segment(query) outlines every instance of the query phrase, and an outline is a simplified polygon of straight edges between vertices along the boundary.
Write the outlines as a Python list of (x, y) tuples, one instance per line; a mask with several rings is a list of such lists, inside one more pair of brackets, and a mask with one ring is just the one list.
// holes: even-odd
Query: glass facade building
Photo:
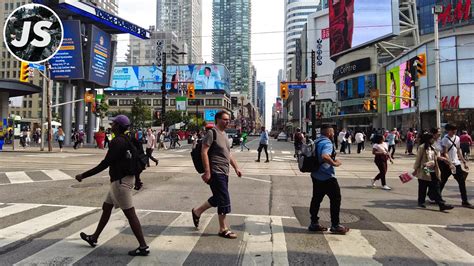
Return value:
[(250, 72), (251, 38), (251, 5), (250, 0), (213, 0), (213, 31), (212, 38), (213, 50), (212, 57), (214, 63), (220, 63), (225, 65), (231, 73), (231, 91), (244, 93), (248, 93), (251, 85)]

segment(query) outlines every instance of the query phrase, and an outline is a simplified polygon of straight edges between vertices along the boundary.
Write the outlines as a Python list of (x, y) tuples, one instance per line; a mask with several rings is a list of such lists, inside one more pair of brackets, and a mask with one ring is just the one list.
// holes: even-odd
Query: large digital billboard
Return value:
[(90, 40), (88, 42), (88, 55), (86, 58), (87, 80), (95, 83), (101, 86), (109, 86), (110, 76), (110, 71), (112, 62), (112, 58), (113, 54), (112, 52), (111, 35), (91, 24), (88, 31)]
[(358, 48), (392, 36), (398, 35), (400, 30), (399, 27), (398, 0), (329, 0), (329, 20), (330, 54), (332, 56), (339, 55), (352, 49)]
[[(412, 100), (417, 98), (413, 78), (415, 75), (422, 76), (426, 75), (426, 54), (419, 54), (419, 55), (390, 69), (386, 73), (387, 95), (387, 103), (388, 111), (394, 111), (414, 107), (416, 103)], [(414, 66), (417, 61), (418, 67)]]
[[(224, 91), (230, 95), (230, 74), (224, 65), (214, 64), (202, 64), (196, 65), (193, 64), (189, 65), (167, 65), (167, 78), (166, 89), (170, 92), (177, 92), (181, 90), (186, 90), (187, 86), (187, 82), (194, 82), (195, 90), (200, 91)], [(161, 92), (162, 76), (162, 67), (153, 66), (118, 66), (114, 67), (111, 85), (106, 91), (136, 91), (157, 92)]]

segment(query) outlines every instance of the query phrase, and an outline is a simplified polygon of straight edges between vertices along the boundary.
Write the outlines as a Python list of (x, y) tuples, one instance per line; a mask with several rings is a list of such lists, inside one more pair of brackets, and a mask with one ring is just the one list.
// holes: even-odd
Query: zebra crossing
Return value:
[[(151, 252), (148, 257), (129, 257), (125, 252), (136, 247), (137, 243), (121, 210), (114, 212), (99, 239), (97, 248), (90, 248), (79, 236), (80, 232), (92, 233), (96, 229), (100, 208), (62, 205), (15, 203), (0, 204), (0, 265), (80, 265), (84, 264), (107, 265), (180, 265), (187, 264), (206, 265), (210, 264), (255, 265), (282, 265), (305, 264), (312, 265), (326, 262), (330, 265), (382, 265), (387, 262), (397, 264), (396, 258), (386, 257), (380, 255), (400, 250), (397, 256), (407, 265), (435, 264), (440, 265), (474, 265), (474, 258), (471, 247), (467, 247), (444, 231), (449, 230), (456, 230), (461, 234), (474, 230), (473, 225), (457, 226), (433, 225), (387, 222), (385, 224), (391, 230), (383, 231), (352, 229), (347, 235), (321, 234), (309, 233), (299, 223), (295, 217), (235, 214), (229, 215), (229, 221), (233, 230), (239, 235), (238, 240), (227, 240), (217, 236), (217, 216), (209, 212), (202, 216), (199, 230), (194, 228), (190, 212), (149, 210), (137, 210)], [(385, 241), (383, 245), (373, 236), (378, 233), (387, 236), (395, 241)], [(26, 219), (16, 219), (17, 223), (12, 223), (13, 218), (25, 215)]]
[(0, 173), (0, 186), (3, 185), (17, 184), (39, 182), (51, 181), (70, 180), (74, 179), (74, 177), (58, 169), (50, 169), (48, 170), (21, 171), (13, 171)]

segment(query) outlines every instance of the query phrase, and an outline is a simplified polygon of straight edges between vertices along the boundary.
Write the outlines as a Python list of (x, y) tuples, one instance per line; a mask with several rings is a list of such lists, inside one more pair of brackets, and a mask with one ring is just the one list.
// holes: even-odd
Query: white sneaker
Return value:
[(388, 186), (386, 185), (381, 188), (384, 190), (390, 190), (392, 189)]
[(372, 179), (371, 180), (371, 184), (374, 189), (376, 186), (376, 180)]

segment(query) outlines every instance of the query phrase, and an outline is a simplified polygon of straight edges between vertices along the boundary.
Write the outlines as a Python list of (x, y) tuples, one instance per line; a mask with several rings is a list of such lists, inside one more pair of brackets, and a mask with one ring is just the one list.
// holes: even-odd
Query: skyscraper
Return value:
[[(293, 54), (296, 50), (296, 40), (300, 38), (302, 30), (307, 20), (308, 15), (320, 9), (327, 4), (327, 0), (285, 0), (285, 24), (284, 28), (285, 36), (285, 65), (284, 63), (285, 71), (285, 75), (289, 72), (289, 68), (291, 64), (291, 61), (294, 56)], [(308, 31), (313, 31), (316, 29), (308, 29)]]
[(248, 94), (251, 86), (250, 81), (250, 64), (251, 40), (250, 36), (251, 32), (251, 5), (250, 0), (214, 0), (213, 5), (213, 32), (212, 37), (213, 51), (212, 55), (214, 63), (222, 63), (228, 68), (231, 74), (231, 90), (244, 94)]
[(166, 32), (175, 32), (179, 40), (185, 42), (187, 47), (187, 51), (181, 51), (187, 53), (189, 59), (188, 63), (202, 63), (202, 6), (201, 4), (202, 0), (157, 0), (157, 8), (156, 27), (157, 31)]

